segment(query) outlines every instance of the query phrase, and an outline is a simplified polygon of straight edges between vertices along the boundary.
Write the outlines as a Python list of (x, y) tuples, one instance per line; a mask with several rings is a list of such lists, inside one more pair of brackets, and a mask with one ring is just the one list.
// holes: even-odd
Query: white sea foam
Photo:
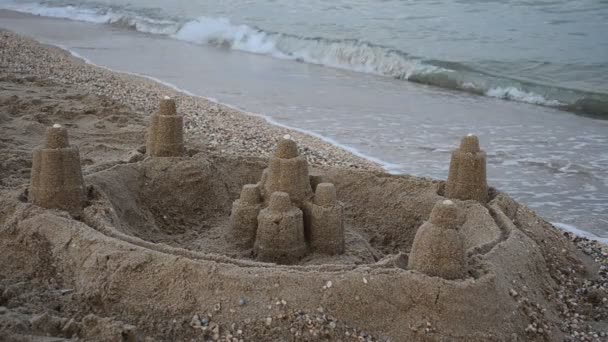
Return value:
[(310, 38), (267, 32), (245, 25), (235, 25), (225, 18), (216, 18), (200, 17), (184, 24), (172, 37), (181, 40), (201, 44), (210, 44), (241, 51), (272, 56), (276, 58), (296, 60), (304, 62), (360, 72), (407, 79), (414, 75), (437, 72), (448, 72), (448, 70), (424, 63), (417, 59), (407, 58), (401, 53), (382, 47), (354, 40), (331, 40), (319, 38)]
[(276, 46), (276, 40), (266, 33), (262, 31), (254, 29), (246, 25), (233, 25), (227, 18), (213, 18), (202, 17), (185, 23), (177, 32), (172, 35), (175, 39), (201, 44), (210, 44), (227, 47), (235, 50), (239, 50), (253, 53), (270, 55), (281, 58), (287, 58)]
[(485, 93), (487, 96), (529, 103), (534, 104), (549, 106), (556, 106), (565, 105), (560, 102), (556, 100), (550, 100), (541, 95), (530, 92), (524, 91), (515, 87), (496, 87), (488, 90)]
[(572, 225), (566, 224), (565, 223), (553, 222), (552, 224), (559, 229), (563, 231), (566, 231), (578, 236), (583, 237), (606, 244), (608, 244), (608, 237), (601, 237), (589, 232), (584, 231)]

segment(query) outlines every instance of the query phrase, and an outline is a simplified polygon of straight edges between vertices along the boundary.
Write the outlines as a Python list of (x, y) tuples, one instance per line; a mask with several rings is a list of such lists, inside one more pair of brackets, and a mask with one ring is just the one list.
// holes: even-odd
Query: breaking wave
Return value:
[(42, 16), (113, 25), (145, 33), (162, 35), (192, 43), (209, 45), (279, 58), (378, 75), (485, 96), (557, 108), (568, 111), (608, 119), (608, 94), (594, 93), (525, 82), (480, 71), (471, 66), (459, 63), (424, 59), (393, 48), (358, 40), (341, 40), (318, 37), (312, 38), (262, 30), (252, 26), (235, 24), (225, 18), (200, 17), (190, 20), (185, 20), (178, 18), (163, 18), (152, 13), (143, 14), (122, 9), (106, 8), (87, 8), (71, 6), (51, 7), (36, 3), (21, 3), (0, 1), (1, 8)]

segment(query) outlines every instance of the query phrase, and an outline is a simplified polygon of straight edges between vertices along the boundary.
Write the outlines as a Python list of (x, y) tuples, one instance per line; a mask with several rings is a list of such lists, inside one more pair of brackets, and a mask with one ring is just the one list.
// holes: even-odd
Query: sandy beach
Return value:
[[(459, 230), (466, 247), (466, 274), (450, 280), (407, 268), (417, 230), (431, 218), (434, 206), (445, 199), (445, 181), (385, 174), (381, 166), (309, 135), (269, 124), (266, 120), (176, 90), (144, 78), (114, 72), (88, 64), (58, 48), (42, 44), (8, 31), (0, 31), (0, 324), (0, 340), (17, 341), (205, 341), (608, 341), (608, 246), (559, 231), (528, 208), (491, 188), (488, 203), (454, 200), (463, 217)], [(229, 218), (243, 186), (260, 181), (283, 136), (290, 135), (309, 165), (310, 175), (335, 185), (338, 200), (344, 205), (344, 254), (329, 256), (315, 252), (290, 265), (277, 265), (252, 258), (252, 250), (235, 245), (225, 236), (232, 224)], [(77, 146), (87, 191), (84, 211), (78, 218), (63, 211), (44, 209), (29, 203), (32, 151), (43, 142), (46, 130), (56, 123), (68, 128), (71, 144)], [(184, 121), (185, 151), (181, 158), (146, 157), (146, 130), (163, 97), (173, 98)]]

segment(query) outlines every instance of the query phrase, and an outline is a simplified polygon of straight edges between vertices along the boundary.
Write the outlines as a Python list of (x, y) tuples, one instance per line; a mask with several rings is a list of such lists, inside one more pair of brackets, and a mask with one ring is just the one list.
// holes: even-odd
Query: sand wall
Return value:
[[(208, 307), (210, 303), (220, 302), (226, 311), (218, 318), (238, 321), (254, 316), (275, 298), (286, 298), (290, 305), (310, 311), (316, 310), (318, 304), (340, 319), (370, 327), (376, 332), (401, 340), (423, 336), (428, 322), (441, 332), (440, 336), (473, 340), (499, 340), (501, 336), (498, 326), (504, 331), (517, 331), (524, 328), (511, 313), (514, 308), (507, 293), (499, 293), (495, 275), (489, 274), (478, 279), (455, 282), (442, 280), (402, 270), (358, 268), (344, 273), (309, 271), (283, 272), (271, 267), (246, 267), (200, 260), (196, 261), (170, 254), (156, 252), (104, 236), (83, 224), (45, 213), (38, 213), (18, 224), (18, 237), (26, 239), (37, 234), (49, 247), (49, 256), (59, 272), (72, 279), (74, 286), (92, 306), (123, 313), (142, 323), (141, 316), (150, 323), (163, 323), (167, 317), (184, 316)], [(251, 303), (244, 308), (238, 307), (238, 299), (244, 296)], [(333, 281), (330, 289), (322, 290), (327, 281)], [(419, 331), (420, 335), (412, 329), (402, 329), (408, 325)], [(508, 324), (503, 321), (505, 317), (511, 317)], [(9, 239), (4, 230), (3, 239)], [(239, 309), (232, 314), (230, 308)]]

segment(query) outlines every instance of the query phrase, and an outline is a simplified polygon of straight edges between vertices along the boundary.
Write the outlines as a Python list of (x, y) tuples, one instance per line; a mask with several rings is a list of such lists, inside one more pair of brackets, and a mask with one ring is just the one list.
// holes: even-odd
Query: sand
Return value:
[[(408, 268), (409, 255), (418, 229), (429, 220), (433, 206), (444, 201), (445, 181), (385, 174), (375, 165), (309, 136), (268, 125), (265, 121), (198, 98), (184, 95), (149, 81), (92, 67), (62, 51), (7, 32), (0, 32), (0, 308), (0, 336), (15, 341), (60, 341), (64, 340), (127, 341), (205, 340), (248, 341), (511, 341), (605, 340), (608, 328), (607, 291), (608, 248), (560, 232), (529, 209), (491, 188), (488, 204), (453, 199), (459, 214), (456, 230), (465, 250), (466, 270), (453, 281)], [(231, 239), (230, 212), (244, 185), (259, 182), (279, 139), (289, 133), (310, 165), (311, 184), (332, 183), (343, 206), (344, 254), (310, 253), (291, 266), (256, 261), (250, 245)], [(70, 143), (79, 147), (87, 199), (79, 219), (64, 211), (43, 209), (28, 202), (33, 149), (43, 143), (46, 128), (58, 122), (69, 129)], [(162, 96), (174, 97), (185, 124), (185, 152), (182, 157), (152, 158), (145, 156), (145, 132)]]

